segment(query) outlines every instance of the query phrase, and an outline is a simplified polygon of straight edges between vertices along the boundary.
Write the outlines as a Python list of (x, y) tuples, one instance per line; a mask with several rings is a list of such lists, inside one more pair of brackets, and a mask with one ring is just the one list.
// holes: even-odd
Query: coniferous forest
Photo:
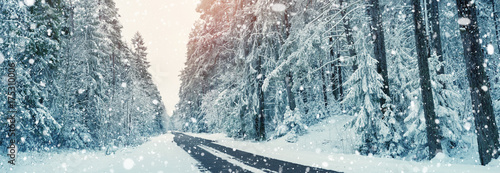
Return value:
[[(5, 0), (0, 3), (0, 61), (2, 81), (0, 102), (1, 106), (0, 132), (1, 136), (0, 146), (6, 148), (15, 142), (18, 151), (52, 151), (56, 149), (105, 149), (111, 146), (132, 146), (140, 144), (148, 137), (163, 132), (162, 118), (166, 113), (159, 93), (148, 71), (149, 63), (146, 59), (147, 49), (141, 35), (137, 33), (129, 45), (121, 36), (122, 27), (118, 19), (117, 9), (113, 0), (45, 0), (27, 1)], [(17, 113), (11, 115), (10, 110)]]
[(229, 137), (263, 141), (286, 137), (289, 142), (296, 142), (301, 135), (308, 133), (308, 128), (331, 116), (350, 116), (353, 120), (341, 127), (355, 132), (353, 145), (358, 154), (417, 160), (431, 159), (440, 152), (450, 156), (469, 150), (477, 143), (476, 150), (479, 154), (481, 164), (485, 165), (499, 155), (498, 123), (500, 118), (500, 57), (500, 23), (499, 19), (500, 1), (484, 0), (288, 0), (201, 0), (196, 10), (201, 14), (191, 33), (188, 48), (186, 66), (181, 75), (180, 100), (172, 118), (175, 129), (193, 132), (226, 133)]

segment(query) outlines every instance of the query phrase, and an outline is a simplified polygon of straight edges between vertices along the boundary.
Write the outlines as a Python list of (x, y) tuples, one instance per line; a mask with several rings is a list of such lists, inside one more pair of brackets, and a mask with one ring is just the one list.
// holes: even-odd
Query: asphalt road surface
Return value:
[[(175, 142), (195, 159), (200, 162), (201, 166), (207, 170), (214, 173), (225, 172), (234, 172), (238, 173), (243, 172), (255, 172), (255, 170), (259, 170), (260, 172), (297, 173), (338, 173), (340, 172), (313, 167), (292, 163), (280, 160), (262, 156), (227, 147), (214, 143), (215, 141), (208, 140), (201, 138), (190, 136), (182, 133), (174, 132), (174, 142)], [(222, 153), (224, 155), (228, 155), (233, 159), (226, 160), (219, 155), (218, 154), (214, 155), (214, 151)], [(238, 162), (243, 164), (235, 164), (234, 159)]]

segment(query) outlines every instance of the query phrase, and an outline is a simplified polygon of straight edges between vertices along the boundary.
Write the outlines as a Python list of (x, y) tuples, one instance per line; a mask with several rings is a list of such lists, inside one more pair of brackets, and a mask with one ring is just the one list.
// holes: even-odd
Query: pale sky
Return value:
[(191, 29), (195, 21), (200, 16), (195, 10), (198, 0), (114, 0), (121, 16), (120, 21), (123, 26), (122, 34), (129, 44), (132, 37), (138, 30), (142, 35), (147, 45), (148, 59), (151, 64), (149, 71), (152, 73), (153, 79), (157, 85), (169, 115), (170, 115), (179, 99), (178, 95), (180, 84), (180, 72), (183, 67), (186, 60), (186, 46)]

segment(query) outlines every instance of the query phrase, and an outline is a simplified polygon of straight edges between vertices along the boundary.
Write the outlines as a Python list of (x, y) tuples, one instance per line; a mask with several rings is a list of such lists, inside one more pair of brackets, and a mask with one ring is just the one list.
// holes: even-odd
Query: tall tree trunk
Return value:
[[(439, 20), (439, 1), (437, 0), (426, 0), (427, 9), (429, 10), (429, 20), (431, 28), (431, 49), (431, 54), (435, 53), (438, 57), (438, 61), (441, 63), (444, 63), (443, 51), (442, 49), (441, 36)], [(444, 66), (441, 66), (437, 71), (438, 76), (439, 75), (444, 74)]]
[[(337, 68), (337, 72), (336, 72), (338, 76), (338, 83), (339, 85), (338, 90), (339, 96), (338, 100), (341, 101), (343, 98), (343, 88), (342, 71), (342, 66), (340, 64), (340, 60), (337, 62), (339, 62)], [(337, 54), (337, 59), (340, 59), (340, 54)]]
[[(325, 108), (329, 107), (328, 106), (327, 88), (327, 82), (325, 76), (325, 72), (324, 68), (322, 68), (321, 71), (322, 84), (322, 88), (323, 100)], [(320, 66), (323, 67), (323, 62), (324, 61), (320, 60), (321, 64)]]
[(339, 92), (339, 88), (341, 87), (341, 83), (339, 83), (339, 77), (337, 73), (337, 63), (335, 63), (335, 57), (336, 59), (335, 54), (333, 46), (333, 38), (331, 37), (329, 38), (330, 46), (330, 56), (332, 60), (334, 63), (331, 63), (331, 70), (332, 68), (331, 76), (332, 90), (335, 100), (339, 100), (340, 96), (339, 98), (340, 93)]
[[(295, 99), (294, 95), (291, 89), (293, 85), (293, 80), (292, 73), (290, 72), (288, 72), (285, 78), (286, 89), (289, 107), (292, 111), (296, 109)], [(286, 10), (284, 15), (285, 25), (285, 40), (289, 37), (290, 31), (290, 25), (289, 21), (288, 10)]]
[(424, 109), (426, 129), (427, 133), (427, 140), (429, 148), (429, 159), (432, 159), (437, 153), (443, 151), (440, 143), (440, 132), (439, 127), (436, 122), (436, 118), (433, 99), (432, 89), (430, 79), (429, 68), (428, 63), (429, 65), (428, 59), (430, 55), (427, 38), (425, 34), (425, 26), (422, 17), (422, 13), (421, 9), (420, 0), (413, 0), (413, 4), (414, 12), (413, 17), (415, 29), (415, 33), (416, 47), (418, 58), (418, 65), (422, 96), (422, 100)]
[(496, 38), (495, 42), (497, 43), (497, 47), (500, 52), (500, 37), (498, 20), (499, 18), (498, 13), (496, 9), (497, 7), (495, 3), (495, 0), (490, 0), (492, 5), (493, 18), (494, 22), (493, 22), (495, 26), (495, 31), (496, 37), (494, 38)]
[[(350, 26), (348, 18), (346, 16), (346, 10), (344, 7), (345, 4), (343, 4), (344, 0), (340, 0), (339, 2), (340, 4), (342, 20), (344, 28), (345, 36), (346, 34), (346, 39), (349, 49), (349, 55), (352, 59), (353, 58), (356, 56), (356, 52), (354, 44), (354, 40), (352, 34), (352, 30)], [(356, 62), (353, 62), (352, 69), (353, 67), (353, 71), (355, 71), (357, 70), (357, 66)]]
[[(371, 30), (372, 36), (374, 43), (374, 53), (375, 57), (378, 62), (377, 67), (377, 72), (382, 75), (383, 79), (383, 91), (386, 95), (390, 97), (388, 74), (387, 67), (386, 52), (384, 40), (384, 34), (382, 22), (381, 15), (379, 7), (379, 0), (367, 0), (369, 4), (367, 12), (371, 18)], [(385, 98), (382, 97), (380, 101), (380, 106), (384, 105), (386, 101)]]
[(265, 129), (265, 125), (264, 104), (264, 92), (262, 88), (265, 77), (264, 76), (262, 68), (262, 56), (258, 56), (257, 64), (258, 78), (257, 94), (258, 98), (258, 110), (257, 115), (255, 118), (256, 126), (255, 124), (257, 135), (257, 141), (262, 141), (266, 139)]
[(296, 107), (294, 95), (291, 90), (291, 89), (293, 85), (293, 81), (291, 72), (288, 72), (288, 73), (285, 78), (285, 82), (287, 95), (290, 111), (291, 110), (293, 111)]
[(481, 48), (477, 18), (476, 5), (468, 0), (456, 0), (459, 14), (460, 34), (461, 34), (464, 51), (464, 56), (467, 68), (474, 118), (477, 135), (477, 140), (480, 159), (482, 165), (488, 164), (493, 158), (497, 158), (499, 155), (498, 149), (500, 148), (499, 140), (498, 142), (499, 136), (495, 119), (493, 112), (492, 102), (489, 90), (490, 88), (489, 80), (487, 76), (483, 65), (484, 61), (484, 55)]

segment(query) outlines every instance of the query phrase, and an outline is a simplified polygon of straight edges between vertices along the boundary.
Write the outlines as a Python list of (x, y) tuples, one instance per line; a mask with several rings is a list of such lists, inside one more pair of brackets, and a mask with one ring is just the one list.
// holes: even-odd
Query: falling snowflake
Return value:
[(85, 90), (85, 89), (80, 89), (79, 88), (78, 93), (81, 94), (86, 91)]
[(24, 4), (28, 6), (33, 6), (35, 2), (35, 0), (24, 0)]
[(458, 21), (459, 26), (460, 25), (465, 25), (463, 26), (468, 25), (471, 23), (471, 20), (467, 18), (459, 18)]
[(3, 62), (5, 59), (4, 55), (0, 52), (0, 64), (3, 63)]
[(45, 87), (46, 85), (47, 84), (42, 81), (40, 81), (40, 86)]
[(450, 36), (452, 35), (448, 32), (446, 32), (444, 33), (446, 38), (452, 37)]
[(486, 86), (482, 86), (481, 89), (486, 92), (487, 90), (488, 92), (488, 87)]
[(127, 85), (125, 82), (121, 84), (121, 87), (125, 87), (123, 88), (127, 87)]
[(30, 23), (30, 28), (31, 30), (35, 30), (37, 27), (38, 26), (34, 23), (32, 23), (31, 25)]
[(34, 59), (30, 59), (29, 62), (30, 64), (34, 64), (35, 60)]
[(50, 136), (48, 130), (43, 130), (42, 134), (45, 136)]
[(134, 161), (132, 159), (128, 158), (126, 159), (125, 159), (123, 163), (123, 167), (127, 170), (128, 170), (132, 169), (135, 165)]
[(153, 99), (153, 104), (156, 105), (160, 102), (159, 101), (155, 99), (154, 101)]
[(328, 167), (328, 162), (325, 162), (321, 163), (321, 167), (322, 165), (323, 167), (324, 168)]
[(427, 173), (428, 172), (428, 168), (427, 167), (423, 167), (422, 170), (423, 173)]
[(275, 4), (273, 4), (271, 5), (271, 9), (276, 12), (281, 12), (285, 11), (287, 7), (286, 6), (286, 5), (279, 3)]
[(472, 124), (468, 122), (464, 124), (464, 128), (468, 131), (469, 131), (472, 125), (470, 125)]
[(487, 52), (489, 55), (493, 55), (494, 53), (494, 46), (492, 44), (488, 44), (487, 47)]

